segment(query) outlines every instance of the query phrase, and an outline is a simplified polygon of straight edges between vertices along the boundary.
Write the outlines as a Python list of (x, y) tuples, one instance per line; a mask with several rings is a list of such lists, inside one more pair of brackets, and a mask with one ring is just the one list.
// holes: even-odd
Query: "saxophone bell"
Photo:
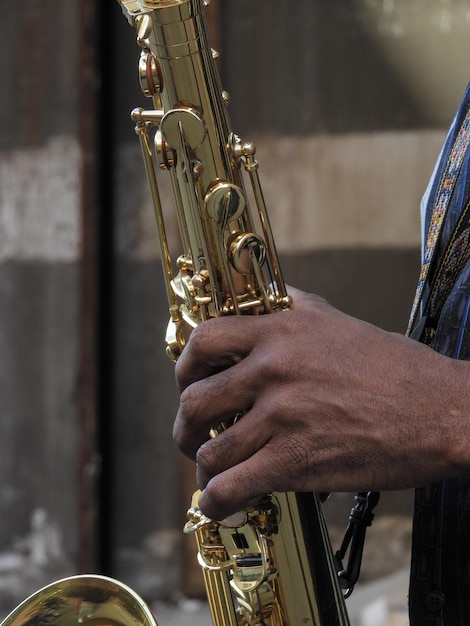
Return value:
[(134, 591), (122, 583), (107, 577), (95, 575), (80, 575), (59, 580), (42, 588), (26, 599), (7, 616), (0, 626), (45, 626), (51, 624), (59, 626), (159, 626), (147, 605)]

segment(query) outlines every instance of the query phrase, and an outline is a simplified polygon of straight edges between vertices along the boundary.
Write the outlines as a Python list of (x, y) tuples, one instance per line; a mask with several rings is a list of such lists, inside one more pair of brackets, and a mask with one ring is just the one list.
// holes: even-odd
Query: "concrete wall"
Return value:
[(68, 569), (69, 557), (77, 552), (77, 275), (80, 240), (79, 217), (80, 191), (80, 150), (77, 135), (77, 80), (78, 39), (76, 3), (5, 0), (2, 5), (0, 71), (2, 94), (0, 101), (0, 493), (0, 566), (1, 572), (0, 599), (14, 597), (19, 574), (30, 583), (17, 590), (22, 593), (43, 582), (45, 562), (57, 561), (60, 572)]
[[(469, 10), (464, 0), (334, 0), (297, 0), (296, 5), (278, 0), (221, 2), (224, 82), (232, 97), (231, 112), (237, 133), (257, 143), (260, 172), (287, 281), (320, 293), (345, 310), (393, 330), (404, 330), (418, 268), (420, 234), (418, 205), (448, 125), (467, 81)], [(41, 547), (59, 556), (61, 564), (75, 571), (83, 545), (79, 537), (79, 484), (84, 465), (77, 446), (81, 429), (80, 381), (83, 293), (79, 277), (83, 262), (83, 126), (79, 123), (83, 102), (79, 89), (83, 48), (79, 1), (4, 0), (1, 23), (0, 79), (4, 87), (0, 101), (0, 510), (0, 556), (29, 570)], [(98, 538), (106, 546), (109, 570), (146, 593), (165, 596), (174, 587), (178, 571), (157, 569), (174, 562), (187, 500), (182, 491), (180, 459), (171, 442), (171, 427), (177, 403), (172, 366), (164, 355), (163, 339), (167, 318), (152, 212), (129, 111), (136, 105), (146, 105), (138, 87), (135, 35), (112, 0), (103, 12), (95, 45), (101, 52), (96, 81), (102, 92), (95, 138), (99, 139), (94, 166), (99, 176), (101, 239), (101, 309), (99, 346), (95, 346), (101, 401), (98, 415), (103, 444), (93, 473), (102, 461), (106, 480)], [(409, 497), (405, 493), (384, 506), (384, 510), (409, 511)], [(33, 561), (21, 562), (25, 545), (37, 545)], [(37, 565), (42, 583), (52, 575)]]

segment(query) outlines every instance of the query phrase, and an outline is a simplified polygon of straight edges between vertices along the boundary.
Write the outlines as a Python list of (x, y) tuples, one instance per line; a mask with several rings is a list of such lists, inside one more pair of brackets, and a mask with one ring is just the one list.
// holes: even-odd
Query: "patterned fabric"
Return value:
[(409, 334), (416, 318), (417, 310), (422, 298), (424, 286), (428, 277), (446, 214), (453, 194), (463, 161), (470, 143), (470, 111), (469, 109), (459, 129), (449, 154), (440, 180), (439, 187), (434, 202), (433, 210), (431, 214), (429, 228), (425, 244), (421, 271), (418, 282), (415, 298), (412, 309), (408, 329)]
[[(421, 289), (420, 304), (423, 322), (420, 326), (420, 338), (438, 352), (457, 359), (470, 360), (470, 151), (467, 143), (463, 154), (458, 147), (460, 163), (458, 172), (446, 193), (446, 210), (438, 229), (433, 218), (434, 207), (438, 205), (441, 184), (454, 158), (453, 153), (468, 119), (470, 107), (470, 89), (469, 85), (448, 136), (433, 180), (427, 202), (424, 232), (431, 233), (431, 241), (425, 249), (423, 263), (432, 246), (431, 257)], [(470, 480), (452, 480), (416, 490), (413, 530), (412, 562), (410, 585), (410, 626), (468, 626), (470, 622)]]
[[(435, 273), (434, 283), (427, 301), (425, 312), (427, 319), (427, 332), (422, 340), (429, 344), (434, 339), (436, 327), (442, 310), (458, 279), (470, 259), (470, 202), (468, 200), (441, 261)], [(465, 322), (468, 312), (465, 316)]]

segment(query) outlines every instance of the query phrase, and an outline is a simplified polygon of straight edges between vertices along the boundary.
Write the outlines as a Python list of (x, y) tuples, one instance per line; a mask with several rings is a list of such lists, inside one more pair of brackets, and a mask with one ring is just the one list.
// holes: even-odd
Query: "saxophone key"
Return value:
[(240, 274), (249, 275), (254, 273), (256, 268), (260, 268), (264, 265), (266, 258), (266, 244), (259, 236), (253, 233), (236, 233), (229, 239), (228, 248), (228, 254), (231, 261), (232, 265)]
[(154, 54), (149, 51), (144, 49), (141, 53), (139, 64), (139, 79), (142, 90), (145, 96), (150, 97), (157, 95), (162, 91), (163, 85), (163, 80), (160, 65)]
[(226, 181), (218, 181), (209, 187), (204, 199), (204, 205), (210, 218), (216, 222), (225, 224), (240, 217), (245, 210), (246, 202), (244, 194), (241, 188), (234, 184)]
[(189, 107), (178, 107), (170, 110), (162, 117), (160, 128), (163, 136), (170, 146), (175, 147), (180, 145), (181, 136), (183, 136), (184, 143), (193, 151), (202, 144), (206, 136), (207, 129), (204, 120), (195, 108)]

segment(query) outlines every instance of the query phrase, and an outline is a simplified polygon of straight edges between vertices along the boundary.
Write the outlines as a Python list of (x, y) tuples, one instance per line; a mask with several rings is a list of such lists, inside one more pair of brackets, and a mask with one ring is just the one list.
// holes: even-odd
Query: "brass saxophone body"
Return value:
[[(132, 114), (140, 141), (156, 217), (170, 318), (166, 338), (167, 354), (176, 361), (193, 327), (213, 316), (274, 313), (288, 309), (291, 304), (280, 269), (259, 179), (254, 144), (242, 141), (232, 130), (227, 108), (229, 96), (222, 90), (212, 50), (208, 41), (203, 0), (118, 0), (131, 25), (135, 28), (141, 52), (139, 72), (142, 89), (153, 103), (147, 110), (135, 109)], [(320, 502), (316, 494), (275, 493), (225, 521), (208, 520), (198, 508), (198, 492), (194, 494), (184, 532), (195, 534), (199, 562), (202, 567), (213, 624), (219, 626), (350, 626)], [(45, 622), (60, 626), (86, 625), (157, 626), (149, 610), (133, 591), (116, 581), (97, 576), (75, 576), (42, 589), (14, 610), (1, 626), (17, 626)], [(167, 213), (163, 210), (157, 170), (166, 170), (174, 200), (181, 248), (174, 262), (165, 224)], [(250, 180), (250, 197), (258, 209), (252, 214), (243, 179)]]
[[(202, 0), (118, 0), (131, 25), (135, 27), (141, 52), (139, 71), (143, 91), (153, 101), (150, 110), (136, 109), (132, 114), (140, 141), (157, 221), (170, 317), (166, 339), (168, 355), (175, 361), (183, 349), (188, 335), (196, 325), (213, 316), (274, 313), (288, 309), (291, 304), (282, 276), (259, 178), (254, 143), (242, 141), (233, 131), (228, 112), (228, 94), (222, 89), (215, 61), (215, 54), (209, 44)], [(349, 624), (319, 500), (314, 494), (281, 493), (268, 495), (256, 505), (220, 523), (206, 518), (198, 508), (196, 492), (184, 531), (196, 535), (199, 562), (202, 567), (214, 626), (264, 625), (269, 626), (344, 626)], [(168, 173), (174, 198), (181, 248), (177, 256), (170, 251), (156, 172), (160, 168)], [(244, 178), (249, 180), (256, 211), (250, 211), (248, 194), (244, 185)]]
[[(135, 109), (132, 114), (141, 143), (145, 167), (150, 186), (159, 232), (165, 283), (170, 309), (170, 319), (167, 336), (167, 352), (173, 360), (178, 357), (192, 328), (210, 317), (229, 314), (264, 313), (290, 307), (290, 302), (281, 275), (258, 175), (253, 144), (242, 142), (232, 130), (227, 110), (228, 94), (221, 88), (212, 50), (208, 42), (201, 2), (174, 0), (118, 0), (137, 33), (137, 41), (142, 49), (139, 67), (140, 80), (144, 93), (153, 100), (151, 110)], [(169, 172), (182, 246), (177, 257), (175, 275), (152, 153), (159, 168)], [(256, 223), (250, 210), (241, 172), (242, 166), (248, 171), (258, 211)]]

